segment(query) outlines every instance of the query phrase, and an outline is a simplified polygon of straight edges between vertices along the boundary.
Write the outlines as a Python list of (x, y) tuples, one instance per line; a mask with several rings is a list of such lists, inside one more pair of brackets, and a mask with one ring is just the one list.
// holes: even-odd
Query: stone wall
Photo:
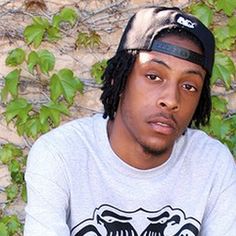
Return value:
[[(72, 69), (79, 78), (84, 81), (86, 86), (84, 95), (77, 94), (75, 105), (70, 109), (71, 117), (63, 117), (63, 122), (79, 117), (85, 116), (103, 110), (99, 100), (100, 93), (99, 86), (95, 84), (90, 75), (89, 70), (92, 64), (102, 59), (110, 57), (115, 52), (123, 27), (132, 13), (143, 6), (156, 4), (165, 5), (175, 5), (181, 7), (188, 5), (190, 1), (186, 0), (159, 1), (143, 0), (106, 0), (102, 1), (98, 0), (67, 0), (34, 1), (42, 4), (44, 1), (46, 8), (45, 12), (34, 6), (27, 8), (25, 3), (30, 2), (19, 0), (12, 1), (2, 0), (0, 4), (0, 90), (4, 84), (3, 77), (12, 69), (5, 66), (5, 60), (8, 52), (14, 48), (21, 47), (27, 50), (23, 38), (22, 33), (25, 26), (31, 22), (32, 15), (40, 14), (49, 18), (64, 6), (70, 6), (76, 8), (84, 24), (80, 23), (70, 31), (67, 37), (54, 44), (46, 43), (42, 43), (42, 48), (47, 48), (54, 53), (57, 59), (56, 66), (56, 70), (66, 67)], [(0, 100), (0, 145), (10, 142), (15, 144), (28, 151), (34, 141), (28, 138), (18, 136), (15, 127), (11, 124), (7, 125), (3, 115), (5, 106)], [(42, 93), (36, 80), (32, 78), (29, 74), (24, 73), (24, 82), (20, 86), (20, 93), (26, 97), (37, 106), (37, 103), (42, 103), (48, 100), (47, 93)], [(102, 44), (98, 48), (92, 49), (75, 48), (74, 44), (77, 30), (84, 30), (88, 27), (90, 30), (94, 30), (100, 34), (102, 39)], [(10, 176), (5, 165), (0, 165), (0, 209), (5, 207), (6, 197), (3, 189), (10, 184)], [(5, 209), (7, 214), (17, 213), (22, 221), (24, 220), (24, 205), (19, 199), (12, 207)], [(235, 109), (235, 103), (236, 97), (235, 93), (229, 93), (230, 108)]]

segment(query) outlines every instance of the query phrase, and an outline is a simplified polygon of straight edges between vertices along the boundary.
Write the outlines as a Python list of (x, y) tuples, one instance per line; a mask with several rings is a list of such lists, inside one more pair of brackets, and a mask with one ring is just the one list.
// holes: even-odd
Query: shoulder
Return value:
[(216, 151), (219, 155), (219, 152), (224, 152), (229, 153), (229, 150), (227, 146), (222, 143), (218, 140), (213, 137), (209, 136), (208, 134), (201, 130), (193, 129), (188, 129), (186, 133), (186, 140), (189, 146), (193, 147), (191, 148), (195, 147), (196, 151), (201, 150), (201, 152), (211, 152), (215, 153)]
[(77, 143), (81, 141), (81, 139), (92, 136), (94, 135), (96, 127), (101, 126), (105, 124), (106, 120), (103, 119), (101, 114), (96, 114), (96, 115), (89, 117), (80, 118), (66, 123), (58, 127), (43, 135), (36, 141), (35, 145), (42, 142), (45, 142), (50, 145), (54, 146), (60, 144), (67, 145), (65, 144), (70, 143), (70, 145), (76, 141)]
[(210, 182), (219, 189), (227, 189), (230, 185), (235, 186), (236, 180), (236, 165), (235, 160), (227, 146), (222, 143), (218, 140), (210, 136), (204, 132), (199, 130), (188, 129), (186, 133), (180, 138), (177, 150), (177, 156), (181, 157), (182, 163), (185, 170), (189, 170), (192, 175), (196, 175), (199, 181), (202, 179), (207, 180), (207, 182)]
[[(40, 159), (38, 158), (44, 159), (49, 157), (51, 158), (72, 158), (79, 151), (84, 147), (90, 145), (87, 143), (95, 143), (94, 139), (98, 139), (97, 135), (106, 135), (101, 133), (105, 130), (106, 122), (103, 118), (101, 114), (97, 114), (93, 116), (77, 119), (66, 123), (54, 129), (38, 138), (36, 142), (33, 145), (30, 151), (28, 159)], [(100, 128), (100, 132), (96, 131)]]
[(234, 159), (227, 146), (222, 143), (218, 140), (210, 136), (206, 133), (204, 131), (193, 129), (188, 129), (184, 136), (181, 138), (182, 146), (182, 152), (184, 152), (185, 156), (194, 161), (197, 163), (204, 163), (204, 165), (217, 165), (218, 167), (223, 166), (225, 166), (229, 164), (234, 168), (235, 168), (235, 163)]

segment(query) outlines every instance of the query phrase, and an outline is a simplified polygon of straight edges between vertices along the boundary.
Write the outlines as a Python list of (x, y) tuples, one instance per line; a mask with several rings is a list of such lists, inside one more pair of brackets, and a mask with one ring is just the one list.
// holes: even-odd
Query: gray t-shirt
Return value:
[(28, 200), (26, 209), (25, 236), (79, 236), (84, 235), (88, 236), (95, 235), (146, 236), (150, 235), (177, 236), (193, 236), (197, 235), (206, 236), (236, 236), (236, 167), (232, 156), (227, 148), (218, 141), (210, 137), (202, 131), (190, 129), (176, 141), (170, 158), (162, 165), (152, 169), (146, 170), (137, 169), (123, 162), (112, 150), (108, 140), (106, 128), (107, 121), (98, 114), (92, 117), (84, 118), (69, 122), (40, 137), (33, 146), (28, 157), (26, 176)]

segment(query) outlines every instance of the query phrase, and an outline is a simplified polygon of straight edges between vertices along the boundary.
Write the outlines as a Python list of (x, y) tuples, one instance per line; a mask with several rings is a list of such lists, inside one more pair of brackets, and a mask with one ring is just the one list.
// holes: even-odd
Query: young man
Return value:
[(101, 98), (105, 109), (103, 117), (99, 114), (70, 122), (41, 137), (34, 145), (29, 155), (26, 173), (28, 200), (26, 211), (25, 236), (68, 236), (97, 235), (144, 236), (149, 235), (178, 236), (196, 235), (207, 236), (236, 236), (236, 167), (232, 156), (225, 146), (201, 131), (190, 128), (191, 124), (197, 127), (208, 123), (211, 109), (210, 91), (209, 87), (214, 58), (214, 36), (198, 19), (175, 8), (154, 7), (141, 10), (132, 17), (125, 30), (115, 56), (109, 60), (107, 68), (103, 76), (104, 84)]

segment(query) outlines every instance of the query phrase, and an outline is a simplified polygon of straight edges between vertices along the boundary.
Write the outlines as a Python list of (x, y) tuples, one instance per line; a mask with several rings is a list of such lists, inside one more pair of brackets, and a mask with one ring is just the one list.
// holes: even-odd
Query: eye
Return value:
[(183, 84), (183, 88), (186, 90), (191, 91), (189, 92), (194, 92), (198, 91), (197, 88), (190, 84)]
[(161, 81), (161, 78), (154, 74), (147, 74), (146, 76), (149, 80), (156, 81)]

